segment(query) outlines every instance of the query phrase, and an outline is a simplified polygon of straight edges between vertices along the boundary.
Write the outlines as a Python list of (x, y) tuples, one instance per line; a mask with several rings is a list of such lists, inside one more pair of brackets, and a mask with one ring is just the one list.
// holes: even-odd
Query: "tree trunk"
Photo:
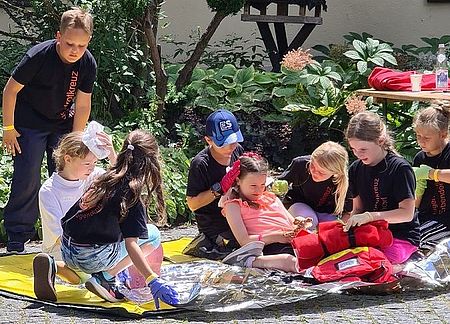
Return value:
[(157, 14), (157, 12), (154, 12), (150, 6), (147, 10), (146, 15), (144, 26), (144, 30), (145, 34), (150, 50), (150, 55), (153, 65), (153, 70), (155, 74), (156, 82), (157, 108), (156, 119), (162, 119), (165, 107), (165, 98), (167, 91), (168, 77), (162, 65), (160, 51), (157, 44), (156, 36), (154, 26), (152, 22)]
[(220, 12), (216, 12), (205, 32), (203, 33), (192, 54), (190, 58), (186, 62), (184, 66), (181, 70), (175, 84), (178, 92), (190, 81), (194, 69), (197, 65), (201, 57), (210, 40), (217, 29), (221, 22), (227, 15)]

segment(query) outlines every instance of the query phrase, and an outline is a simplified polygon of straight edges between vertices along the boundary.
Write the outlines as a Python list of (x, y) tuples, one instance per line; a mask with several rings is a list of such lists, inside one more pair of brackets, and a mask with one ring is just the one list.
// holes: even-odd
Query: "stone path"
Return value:
[[(250, 310), (227, 313), (183, 312), (157, 317), (134, 320), (73, 309), (61, 308), (8, 298), (0, 297), (0, 323), (74, 323), (78, 324), (99, 323), (133, 323), (137, 322), (180, 323), (192, 322), (197, 323), (311, 323), (404, 323), (424, 323), (428, 324), (439, 323), (450, 323), (450, 289), (438, 291), (417, 291), (385, 296), (375, 296), (359, 295), (355, 296), (343, 295), (328, 295), (313, 299), (292, 304), (256, 310)], [(197, 230), (191, 226), (181, 226), (173, 229), (163, 230), (163, 240), (175, 239), (184, 236), (194, 236)], [(39, 251), (39, 244), (31, 243), (26, 247), (30, 251)], [(5, 249), (0, 249), (1, 254)]]

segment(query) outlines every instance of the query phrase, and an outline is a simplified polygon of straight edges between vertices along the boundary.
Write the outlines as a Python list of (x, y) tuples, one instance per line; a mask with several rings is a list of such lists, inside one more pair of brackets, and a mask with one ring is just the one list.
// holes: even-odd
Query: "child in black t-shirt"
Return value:
[(415, 169), (417, 185), (422, 190), (416, 190), (416, 206), (418, 209), (418, 215), (420, 223), (420, 247), (426, 249), (431, 249), (444, 239), (450, 237), (450, 146), (448, 138), (448, 133), (450, 114), (450, 106), (445, 102), (433, 104), (426, 108), (419, 111), (414, 118), (413, 126), (416, 133), (417, 141), (422, 150), (414, 157), (413, 164), (417, 168)]
[[(145, 258), (160, 245), (160, 233), (154, 225), (149, 224), (143, 197), (149, 202), (154, 195), (156, 201), (157, 213), (162, 223), (166, 221), (165, 206), (163, 197), (158, 146), (154, 137), (145, 131), (135, 130), (128, 135), (117, 158), (116, 164), (105, 173), (97, 178), (82, 197), (66, 214), (61, 221), (63, 232), (61, 247), (62, 258), (68, 267), (74, 270), (92, 274), (91, 278), (85, 284), (87, 289), (105, 300), (112, 302), (121, 301), (124, 297), (115, 284), (115, 276), (132, 264), (136, 267), (145, 278), (154, 298), (155, 306), (159, 309), (159, 299), (171, 305), (179, 303), (177, 292), (160, 278), (150, 267)], [(34, 257), (35, 285), (39, 285), (39, 289), (34, 288), (38, 298), (56, 300), (56, 294), (53, 287), (55, 268), (53, 259), (42, 253)]]
[(407, 161), (396, 153), (393, 146), (393, 142), (387, 130), (386, 126), (378, 115), (372, 112), (361, 112), (351, 118), (346, 131), (346, 136), (350, 147), (358, 159), (351, 164), (349, 171), (349, 186), (353, 199), (353, 209), (351, 215), (346, 224), (345, 230), (349, 230), (353, 226), (358, 226), (376, 220), (385, 220), (389, 222), (389, 227), (394, 237), (394, 242), (392, 246), (383, 250), (387, 258), (395, 265), (407, 261), (416, 250), (419, 243), (419, 225), (415, 211), (415, 178), (412, 168)]
[(37, 198), (40, 185), (40, 170), (43, 157), (46, 152), (49, 176), (56, 170), (51, 153), (62, 135), (71, 131), (83, 131), (91, 110), (91, 95), (96, 74), (96, 61), (87, 49), (93, 30), (93, 20), (90, 14), (80, 9), (73, 9), (64, 12), (61, 18), (60, 30), (56, 34), (56, 39), (43, 42), (31, 48), (14, 70), (3, 91), (3, 147), (5, 152), (12, 154), (14, 161), (14, 171), (9, 200), (4, 210), (5, 228), (8, 236), (7, 251), (13, 253), (23, 253), (25, 241), (34, 237), (34, 226), (39, 214)]
[(300, 156), (293, 159), (290, 165), (278, 179), (285, 180), (290, 184), (291, 188), (287, 193), (283, 201), (286, 207), (289, 207), (289, 211), (294, 217), (299, 216), (312, 218), (313, 224), (310, 229), (314, 229), (319, 222), (326, 221), (336, 220), (336, 216), (341, 216), (344, 211), (348, 186), (348, 155), (346, 149), (338, 143), (329, 141), (322, 144), (314, 150), (311, 156)]
[(200, 234), (183, 253), (213, 259), (222, 259), (235, 248), (239, 246), (231, 231), (226, 219), (221, 214), (221, 210), (218, 205), (219, 199), (232, 185), (231, 176), (227, 172), (227, 168), (233, 164), (243, 152), (243, 148), (238, 143), (243, 141), (243, 137), (236, 119), (232, 113), (224, 109), (220, 109), (210, 114), (206, 121), (206, 133), (205, 140), (208, 146), (197, 154), (191, 162), (189, 171), (186, 196), (188, 206), (194, 213)]

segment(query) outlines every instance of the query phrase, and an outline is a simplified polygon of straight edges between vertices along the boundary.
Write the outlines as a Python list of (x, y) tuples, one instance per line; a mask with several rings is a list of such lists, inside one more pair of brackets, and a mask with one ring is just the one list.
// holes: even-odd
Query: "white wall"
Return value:
[[(399, 45), (412, 43), (421, 44), (420, 37), (439, 37), (446, 34), (450, 34), (450, 3), (429, 3), (425, 0), (327, 0), (328, 11), (321, 14), (325, 23), (314, 30), (303, 47), (308, 47), (319, 44), (339, 43), (343, 41), (342, 36), (350, 31), (354, 31), (360, 33), (364, 31), (370, 33), (376, 37)], [(199, 25), (204, 31), (212, 16), (205, 0), (167, 0), (162, 9), (169, 18), (170, 26), (162, 32), (176, 35), (177, 39), (182, 40)], [(241, 22), (239, 14), (223, 21), (214, 39), (219, 39), (225, 35), (235, 33), (242, 35), (249, 39), (253, 39), (252, 32), (257, 32), (256, 23)], [(295, 35), (298, 28), (293, 25), (289, 25), (290, 40)]]
[[(328, 12), (321, 13), (325, 24), (316, 27), (303, 47), (310, 47), (317, 44), (339, 43), (344, 41), (342, 36), (351, 31), (360, 33), (364, 31), (372, 34), (377, 38), (392, 42), (398, 45), (413, 43), (421, 45), (420, 37), (438, 37), (450, 33), (450, 3), (429, 3), (425, 0), (328, 0)], [(163, 10), (168, 17), (169, 27), (163, 30), (161, 34), (174, 34), (177, 40), (187, 40), (187, 36), (200, 25), (202, 31), (206, 28), (213, 15), (208, 7), (205, 0), (166, 0)], [(213, 39), (220, 39), (228, 34), (235, 33), (243, 36), (251, 42), (259, 34), (255, 23), (240, 22), (240, 13), (232, 17), (228, 17), (223, 21)], [(5, 14), (0, 11), (0, 25), (3, 29), (9, 23)], [(298, 25), (288, 25), (290, 39), (294, 37), (299, 27)], [(162, 51), (167, 53), (175, 49), (167, 47)]]

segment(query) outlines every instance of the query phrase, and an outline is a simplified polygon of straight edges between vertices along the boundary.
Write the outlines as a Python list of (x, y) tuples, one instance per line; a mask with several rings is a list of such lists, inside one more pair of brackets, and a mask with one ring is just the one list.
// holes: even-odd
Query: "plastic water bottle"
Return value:
[(446, 52), (445, 45), (443, 44), (439, 44), (436, 64), (435, 71), (436, 85), (436, 89), (441, 90), (446, 90), (448, 87), (448, 70)]

